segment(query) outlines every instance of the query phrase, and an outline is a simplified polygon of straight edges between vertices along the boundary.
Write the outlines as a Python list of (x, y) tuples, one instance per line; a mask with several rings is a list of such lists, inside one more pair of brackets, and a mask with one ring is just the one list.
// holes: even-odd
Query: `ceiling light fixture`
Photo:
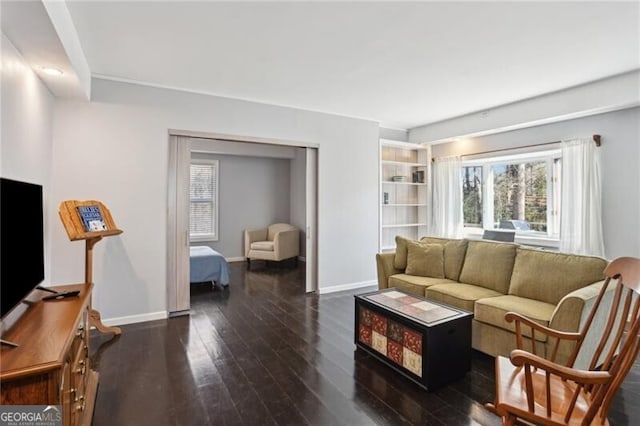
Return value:
[(61, 76), (65, 73), (61, 70), (56, 68), (50, 67), (41, 67), (42, 72), (43, 72), (48, 75), (55, 76)]

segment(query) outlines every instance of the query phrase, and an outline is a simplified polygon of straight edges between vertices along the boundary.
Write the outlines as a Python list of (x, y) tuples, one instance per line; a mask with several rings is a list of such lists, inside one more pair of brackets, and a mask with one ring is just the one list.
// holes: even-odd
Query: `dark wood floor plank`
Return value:
[[(400, 418), (389, 406), (389, 401), (381, 400), (385, 403), (380, 403), (371, 393), (349, 378), (353, 376), (352, 371), (342, 369), (340, 365), (349, 365), (348, 357), (343, 357), (336, 363), (326, 355), (339, 348), (348, 348), (350, 358), (353, 358), (354, 347), (350, 338), (335, 346), (335, 339), (344, 339), (343, 335), (339, 336), (335, 334), (334, 339), (326, 342), (315, 337), (319, 337), (317, 327), (304, 326), (306, 317), (297, 322), (295, 313), (282, 314), (281, 326), (288, 325), (288, 330), (294, 334), (295, 338), (289, 337), (289, 341), (296, 341), (279, 352), (283, 357), (292, 348), (297, 351), (300, 356), (307, 361), (298, 366), (297, 372), (310, 370), (319, 373), (318, 377), (326, 377), (330, 383), (329, 387), (334, 385), (345, 398), (355, 394), (359, 396), (355, 400), (358, 411), (363, 409), (368, 412), (374, 421), (379, 424), (387, 423), (398, 424), (405, 422), (403, 415), (416, 423), (427, 424), (427, 419), (431, 416), (418, 405), (405, 399), (402, 404), (392, 404), (400, 408)], [(237, 321), (251, 322), (254, 316), (254, 312), (259, 311), (260, 307), (256, 308), (255, 303), (246, 307), (246, 311), (240, 310)], [(343, 413), (342, 417), (349, 423), (357, 422), (362, 423), (362, 419), (351, 419)], [(309, 388), (314, 389), (318, 388), (319, 384), (304, 382)], [(335, 392), (328, 392), (329, 398), (333, 398)], [(289, 353), (289, 360), (294, 359), (295, 355)], [(262, 317), (267, 317), (271, 314), (263, 312)], [(326, 332), (333, 333), (329, 329), (325, 328)]]
[[(284, 339), (290, 343), (277, 351), (278, 356), (282, 359), (283, 363), (297, 375), (309, 390), (316, 392), (323, 390), (319, 396), (325, 403), (329, 403), (333, 409), (335, 415), (349, 424), (386, 424), (396, 420), (396, 416), (381, 403), (377, 411), (382, 412), (386, 411), (387, 420), (382, 416), (378, 416), (375, 411), (370, 411), (369, 416), (361, 416), (362, 407), (358, 404), (351, 403), (346, 397), (353, 389), (341, 392), (340, 388), (335, 386), (335, 381), (344, 377), (343, 372), (337, 372), (330, 378), (318, 372), (311, 363), (305, 359), (313, 354), (304, 352), (309, 348), (314, 348), (313, 342), (317, 340), (315, 334), (309, 331), (309, 327), (301, 326), (299, 322), (290, 320), (289, 316), (283, 314), (284, 320), (281, 325), (288, 336)], [(249, 323), (257, 318), (248, 307), (235, 306), (233, 313), (229, 313), (230, 320), (234, 320), (238, 333), (240, 329), (249, 329)], [(262, 325), (258, 324), (252, 328), (252, 333), (258, 334)], [(373, 403), (363, 406), (367, 410)], [(347, 385), (353, 385), (352, 380)], [(316, 348), (311, 350), (316, 353)], [(363, 395), (368, 392), (362, 391)], [(245, 358), (250, 357), (245, 354)], [(284, 328), (286, 324), (288, 328)]]
[[(492, 400), (494, 393), (494, 358), (474, 351), (471, 370), (464, 378), (439, 389), (426, 391), (354, 346), (354, 294), (372, 290), (370, 288), (318, 296), (305, 294), (303, 264), (298, 268), (266, 267), (257, 263), (247, 272), (245, 263), (233, 263), (231, 267), (231, 284), (225, 291), (205, 284), (192, 286), (191, 315), (123, 326), (120, 338), (92, 332), (92, 364), (101, 373), (93, 425), (231, 425), (447, 425), (501, 425), (500, 419), (485, 410), (483, 404)], [(631, 425), (640, 415), (640, 362), (636, 362), (615, 398), (610, 411), (610, 425), (615, 426)]]

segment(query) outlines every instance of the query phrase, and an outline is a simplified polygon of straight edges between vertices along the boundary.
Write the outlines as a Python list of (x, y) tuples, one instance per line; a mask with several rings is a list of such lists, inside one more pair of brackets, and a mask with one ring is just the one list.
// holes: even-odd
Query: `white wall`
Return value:
[(463, 139), (453, 143), (433, 145), (433, 156), (460, 155), (489, 150), (515, 147), (579, 137), (589, 137), (594, 134), (599, 134), (603, 137), (601, 149), (603, 185), (603, 222), (606, 257), (631, 256), (640, 257), (640, 179), (640, 107), (597, 115), (540, 126), (476, 138)]
[(51, 243), (51, 227), (63, 227), (57, 216), (58, 203), (50, 194), (52, 140), (53, 98), (48, 90), (24, 60), (21, 55), (6, 36), (2, 33), (1, 46), (2, 61), (1, 72), (1, 126), (0, 149), (0, 174), (4, 177), (43, 185), (45, 220), (45, 285), (51, 283)]
[[(374, 122), (261, 104), (96, 79), (92, 88), (93, 102), (57, 101), (54, 113), (53, 200), (94, 198), (103, 201), (124, 233), (101, 241), (94, 250), (94, 274), (96, 285), (93, 303), (106, 319), (158, 313), (166, 311), (166, 258), (168, 129), (183, 129), (198, 132), (209, 132), (319, 143), (319, 221), (318, 232), (319, 288), (324, 289), (334, 286), (372, 283), (375, 279), (375, 255), (377, 248), (377, 188), (378, 124)], [(59, 282), (82, 280), (82, 243), (70, 243), (59, 227), (53, 237), (53, 278)]]
[(248, 156), (264, 158), (279, 158), (294, 159), (296, 148), (292, 146), (278, 145), (267, 143), (261, 143), (223, 140), (199, 137), (190, 137), (191, 152), (244, 156)]
[(379, 137), (382, 139), (387, 139), (391, 140), (407, 142), (409, 137), (409, 133), (407, 130), (386, 128), (380, 127), (379, 132)]
[(226, 155), (215, 155), (195, 153), (191, 157), (219, 160), (219, 240), (210, 242), (195, 242), (190, 245), (208, 245), (227, 258), (244, 257), (244, 229), (264, 228), (271, 223), (290, 222), (290, 199), (289, 195), (290, 179), (290, 159), (264, 158)]
[(633, 107), (640, 105), (640, 69), (577, 86), (473, 113), (414, 128), (409, 131), (409, 141), (416, 143), (447, 141), (459, 137), (474, 137), (546, 124)]

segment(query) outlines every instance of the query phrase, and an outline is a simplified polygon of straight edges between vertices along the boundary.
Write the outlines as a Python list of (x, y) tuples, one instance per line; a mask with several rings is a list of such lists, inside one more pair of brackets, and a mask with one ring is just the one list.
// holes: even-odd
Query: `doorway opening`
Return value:
[[(246, 168), (257, 164), (260, 158), (266, 159), (261, 167), (270, 167), (269, 163), (288, 162), (289, 178), (288, 198), (289, 204), (289, 221), (300, 229), (301, 259), (305, 263), (306, 292), (317, 292), (317, 190), (318, 148), (317, 144), (212, 134), (194, 134), (186, 132), (170, 132), (168, 199), (167, 283), (168, 311), (171, 316), (188, 313), (190, 308), (189, 257), (190, 246), (189, 219), (189, 173), (192, 157), (210, 156), (219, 159), (229, 159), (228, 164)], [(210, 243), (213, 248), (227, 245), (228, 250), (221, 250), (230, 261), (245, 261), (242, 238), (237, 229), (224, 237), (225, 217), (220, 214), (220, 237), (217, 242)], [(235, 171), (228, 176), (237, 179), (251, 178)], [(220, 163), (220, 181), (224, 182), (225, 177), (224, 163)], [(230, 188), (237, 200), (244, 195)], [(241, 222), (233, 224), (233, 219), (226, 223), (237, 228)]]

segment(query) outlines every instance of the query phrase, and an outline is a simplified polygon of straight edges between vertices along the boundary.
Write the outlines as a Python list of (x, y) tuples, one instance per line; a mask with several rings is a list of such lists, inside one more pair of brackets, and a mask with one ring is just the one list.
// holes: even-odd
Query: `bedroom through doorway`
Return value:
[[(189, 313), (191, 282), (195, 279), (208, 281), (212, 277), (218, 284), (216, 291), (231, 282), (223, 291), (233, 291), (232, 277), (228, 277), (230, 263), (245, 262), (244, 230), (276, 223), (289, 223), (299, 229), (300, 256), (296, 259), (303, 266), (307, 292), (317, 291), (317, 245), (316, 241), (317, 207), (317, 168), (318, 150), (316, 146), (281, 141), (234, 138), (227, 135), (197, 135), (171, 134), (170, 140), (169, 183), (168, 203), (167, 280), (168, 311), (171, 316)], [(200, 229), (194, 229), (192, 222), (194, 211), (191, 207), (192, 199), (189, 189), (192, 184), (194, 163), (207, 176), (209, 163), (215, 173), (211, 187), (203, 189), (202, 194), (214, 194), (212, 203), (197, 209), (211, 215), (214, 226), (208, 222)], [(198, 258), (194, 259), (194, 249)], [(200, 197), (207, 203), (206, 197)]]

